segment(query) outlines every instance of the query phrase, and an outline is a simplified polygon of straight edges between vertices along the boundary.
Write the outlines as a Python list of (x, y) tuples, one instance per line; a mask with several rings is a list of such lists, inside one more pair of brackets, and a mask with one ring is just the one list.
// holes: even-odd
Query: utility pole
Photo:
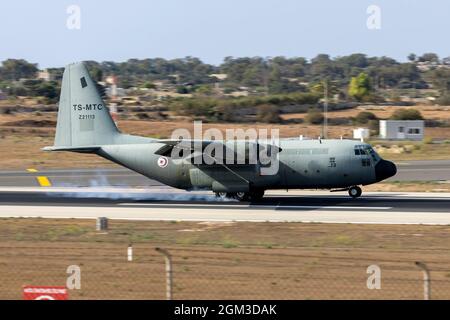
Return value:
[(324, 139), (327, 139), (328, 137), (328, 118), (327, 114), (328, 110), (328, 83), (327, 79), (325, 79), (324, 84), (324, 116), (323, 131), (323, 135)]

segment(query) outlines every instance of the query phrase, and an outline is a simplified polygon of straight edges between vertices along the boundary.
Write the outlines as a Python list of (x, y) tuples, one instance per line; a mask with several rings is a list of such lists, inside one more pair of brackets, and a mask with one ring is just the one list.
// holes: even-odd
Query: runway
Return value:
[(450, 181), (450, 160), (424, 160), (420, 161), (401, 161), (396, 163), (398, 170), (397, 174), (393, 177), (388, 180), (393, 181)]
[(291, 192), (279, 191), (270, 191), (261, 203), (245, 203), (234, 201), (219, 201), (209, 192), (185, 192), (168, 188), (154, 187), (143, 189), (113, 188), (21, 188), (1, 187), (0, 192), (0, 217), (5, 218), (15, 217), (68, 218), (86, 218), (107, 217), (111, 219), (145, 220), (152, 221), (236, 221), (259, 222), (302, 222), (335, 223), (394, 224), (417, 224), (450, 225), (450, 194), (408, 193), (368, 193), (356, 200), (343, 193), (337, 194), (326, 192), (300, 191)]
[[(102, 186), (135, 187), (143, 187), (162, 186), (159, 182), (147, 178), (128, 169), (116, 168), (110, 169), (105, 168), (101, 169), (77, 169), (55, 170), (41, 170), (37, 173), (30, 173), (25, 170), (19, 171), (0, 171), (0, 186), (23, 187), (38, 186), (36, 179), (36, 175), (41, 175), (49, 178), (53, 186), (58, 187), (91, 187)], [(397, 162), (398, 171), (397, 175), (386, 181), (450, 181), (450, 160), (432, 160), (428, 161), (405, 161)]]
[[(450, 193), (387, 193), (365, 192), (361, 198), (355, 200), (350, 198), (346, 192), (336, 193), (308, 191), (269, 191), (261, 203), (243, 203), (235, 201), (221, 201), (215, 198), (211, 192), (187, 192), (173, 189), (126, 169), (69, 169), (59, 170), (0, 171), (0, 217), (94, 218), (104, 216), (112, 219), (206, 221), (293, 222), (344, 223), (398, 224), (431, 224), (450, 225)], [(435, 160), (431, 161), (410, 161), (398, 162), (398, 174), (390, 180), (401, 181), (450, 181), (450, 160)], [(52, 187), (39, 187), (37, 176), (44, 176), (50, 180)]]

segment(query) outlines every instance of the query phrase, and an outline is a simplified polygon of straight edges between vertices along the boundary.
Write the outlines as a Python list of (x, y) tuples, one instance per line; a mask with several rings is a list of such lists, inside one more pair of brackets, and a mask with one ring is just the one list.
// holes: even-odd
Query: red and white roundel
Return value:
[(159, 167), (164, 168), (168, 165), (168, 159), (165, 157), (159, 157), (158, 161), (157, 162)]

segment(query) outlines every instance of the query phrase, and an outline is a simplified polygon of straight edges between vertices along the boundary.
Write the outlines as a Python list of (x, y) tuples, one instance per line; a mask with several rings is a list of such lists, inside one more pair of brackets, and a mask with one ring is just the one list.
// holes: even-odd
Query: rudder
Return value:
[(77, 147), (114, 144), (115, 139), (120, 133), (110, 115), (107, 107), (103, 101), (95, 83), (90, 76), (87, 69), (83, 63), (69, 64), (65, 69), (63, 77), (58, 113), (57, 125), (54, 146), (59, 147)]

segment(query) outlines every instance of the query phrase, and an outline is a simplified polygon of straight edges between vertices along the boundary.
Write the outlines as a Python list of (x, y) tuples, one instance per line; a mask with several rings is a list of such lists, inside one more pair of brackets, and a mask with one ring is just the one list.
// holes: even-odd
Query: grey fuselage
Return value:
[(316, 140), (280, 139), (279, 167), (275, 175), (261, 175), (259, 164), (236, 164), (228, 166), (220, 165), (193, 164), (189, 159), (176, 160), (166, 157), (168, 163), (163, 167), (157, 165), (161, 155), (155, 153), (163, 147), (163, 143), (149, 141), (148, 143), (103, 145), (97, 154), (150, 178), (172, 187), (189, 190), (202, 189), (212, 190), (216, 192), (244, 192), (252, 188), (263, 189), (291, 189), (314, 188), (321, 189), (344, 188), (356, 185), (365, 185), (375, 183), (387, 177), (393, 172), (376, 172), (380, 162), (387, 162), (374, 153), (355, 152), (355, 149), (362, 150), (362, 148), (371, 149), (370, 145), (358, 141), (348, 140)]

